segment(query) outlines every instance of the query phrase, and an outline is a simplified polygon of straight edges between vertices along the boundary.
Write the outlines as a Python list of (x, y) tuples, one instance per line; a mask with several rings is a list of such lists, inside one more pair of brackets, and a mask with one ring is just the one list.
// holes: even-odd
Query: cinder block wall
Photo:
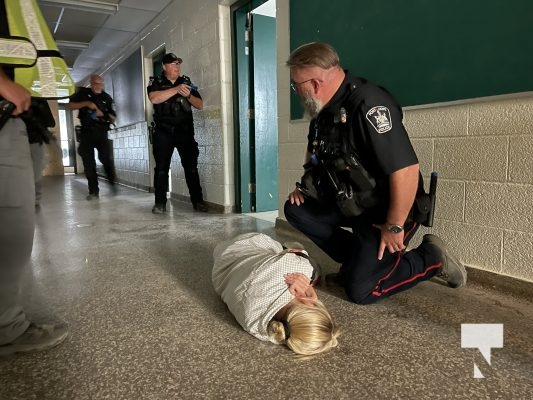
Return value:
[(146, 122), (142, 121), (137, 123), (111, 130), (108, 137), (113, 141), (113, 146), (114, 160), (118, 182), (143, 190), (149, 190), (150, 182), (150, 175), (148, 147), (148, 131)]
[(423, 174), (429, 176), (430, 171), (437, 171), (439, 175), (438, 194), (435, 225), (432, 232), (443, 236), (465, 265), (527, 280), (533, 282), (533, 253), (530, 249), (533, 242), (533, 156), (533, 96), (520, 97), (473, 102), (467, 104), (420, 109), (405, 110), (405, 124), (419, 157)]

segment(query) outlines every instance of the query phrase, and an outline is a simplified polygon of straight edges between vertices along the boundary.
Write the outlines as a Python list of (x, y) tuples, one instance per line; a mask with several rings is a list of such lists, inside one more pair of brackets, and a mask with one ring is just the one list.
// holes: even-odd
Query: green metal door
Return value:
[(234, 74), (236, 96), (234, 100), (235, 115), (236, 175), (236, 203), (239, 212), (267, 211), (276, 210), (278, 201), (277, 179), (278, 175), (277, 112), (276, 42), (275, 18), (252, 14), (252, 10), (265, 1), (244, 2), (233, 12), (234, 50), (235, 69)]
[(235, 119), (235, 143), (236, 149), (235, 153), (236, 157), (235, 161), (236, 169), (236, 199), (237, 211), (244, 212), (254, 211), (255, 204), (254, 191), (255, 183), (254, 174), (252, 170), (254, 163), (251, 157), (255, 154), (253, 146), (253, 126), (250, 119), (250, 88), (249, 79), (254, 76), (250, 72), (250, 66), (249, 53), (251, 50), (249, 46), (249, 34), (250, 4), (235, 11), (234, 16), (234, 35), (235, 41), (234, 52), (235, 68), (234, 75), (236, 86), (234, 105), (236, 112)]
[(268, 211), (277, 210), (278, 206), (278, 149), (277, 96), (276, 57), (276, 22), (275, 18), (254, 14), (253, 18), (254, 60), (254, 92), (255, 126), (256, 200), (256, 211)]

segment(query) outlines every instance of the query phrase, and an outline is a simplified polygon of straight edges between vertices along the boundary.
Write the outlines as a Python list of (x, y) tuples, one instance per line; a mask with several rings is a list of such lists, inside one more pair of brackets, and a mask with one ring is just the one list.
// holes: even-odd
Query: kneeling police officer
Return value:
[(292, 52), (288, 61), (293, 88), (301, 99), (305, 109), (312, 118), (309, 128), (305, 174), (285, 204), (284, 213), (289, 223), (306, 235), (334, 260), (341, 264), (339, 273), (326, 275), (326, 282), (342, 285), (351, 301), (361, 304), (368, 304), (410, 288), (421, 282), (435, 277), (453, 288), (464, 286), (467, 276), (464, 266), (450, 253), (442, 240), (433, 234), (425, 235), (420, 246), (410, 251), (405, 250), (420, 225), (425, 223), (429, 209), (419, 206), (425, 194), (418, 160), (402, 121), (402, 110), (388, 91), (361, 78), (353, 76), (341, 68), (338, 54), (329, 44), (315, 42), (303, 45)]

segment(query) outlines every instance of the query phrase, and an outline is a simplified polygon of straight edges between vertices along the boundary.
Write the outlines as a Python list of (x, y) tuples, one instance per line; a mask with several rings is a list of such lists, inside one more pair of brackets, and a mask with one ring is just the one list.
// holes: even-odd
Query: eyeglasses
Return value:
[(314, 80), (318, 82), (322, 82), (323, 81), (314, 78), (310, 78), (310, 79), (300, 82), (291, 82), (290, 85), (291, 89), (295, 92), (297, 92), (297, 85), (301, 85), (307, 82), (312, 81)]
[(182, 62), (176, 61), (170, 63), (168, 64), (179, 66), (181, 63)]

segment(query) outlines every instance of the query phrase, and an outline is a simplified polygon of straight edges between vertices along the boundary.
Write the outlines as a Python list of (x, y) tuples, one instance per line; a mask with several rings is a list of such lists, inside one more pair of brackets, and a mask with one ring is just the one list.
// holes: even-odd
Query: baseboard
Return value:
[(150, 192), (150, 187), (149, 187), (146, 185), (138, 184), (118, 178), (117, 177), (116, 183), (117, 183), (124, 186), (129, 187), (143, 191), (148, 192)]
[(468, 281), (486, 288), (513, 295), (522, 299), (533, 302), (533, 282), (531, 282), (493, 272), (466, 266), (468, 277)]
[[(208, 206), (210, 212), (224, 214), (228, 214), (235, 213), (236, 211), (235, 207), (231, 206), (225, 206), (218, 204), (205, 201)], [(190, 199), (188, 196), (171, 193), (170, 198), (177, 201), (189, 204), (191, 204)]]

